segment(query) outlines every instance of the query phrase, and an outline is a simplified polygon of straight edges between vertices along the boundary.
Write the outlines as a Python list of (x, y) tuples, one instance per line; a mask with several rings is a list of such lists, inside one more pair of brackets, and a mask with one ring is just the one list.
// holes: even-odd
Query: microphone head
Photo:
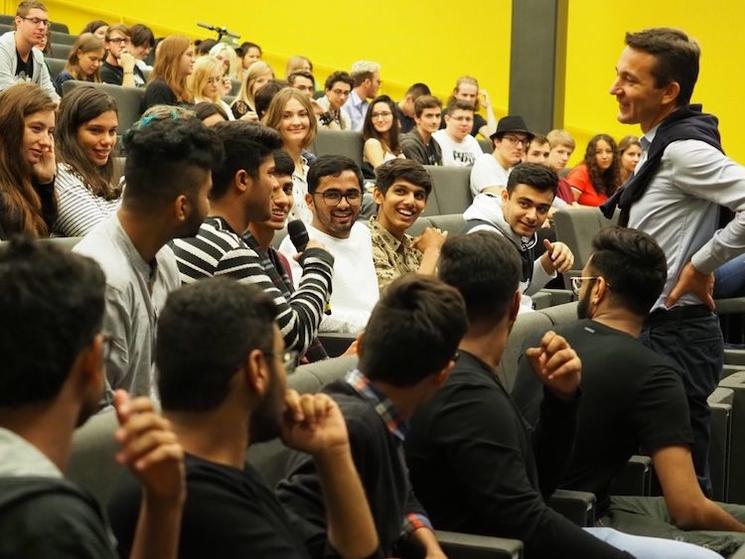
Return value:
[(309, 237), (307, 229), (303, 221), (297, 219), (289, 222), (288, 221), (287, 228), (290, 239), (298, 253), (300, 253), (304, 251), (309, 241)]

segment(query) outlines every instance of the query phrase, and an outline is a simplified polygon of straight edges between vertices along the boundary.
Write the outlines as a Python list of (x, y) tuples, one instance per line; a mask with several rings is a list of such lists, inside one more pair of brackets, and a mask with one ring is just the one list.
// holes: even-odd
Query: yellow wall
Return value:
[(669, 26), (681, 28), (698, 41), (702, 49), (700, 76), (692, 100), (703, 104), (704, 110), (719, 116), (724, 148), (729, 156), (745, 164), (745, 135), (741, 132), (745, 119), (745, 75), (742, 62), (743, 47), (739, 35), (745, 28), (745, 3), (740, 0), (656, 0), (643, 3), (617, 2), (599, 2), (595, 0), (569, 0), (565, 120), (565, 126), (576, 135), (579, 144), (572, 162), (580, 161), (589, 137), (598, 132), (608, 132), (618, 139), (627, 134), (640, 134), (639, 127), (622, 125), (616, 121), (617, 105), (608, 90), (615, 76), (615, 65), (624, 46), (624, 33), (654, 26)]
[[(197, 20), (223, 26), (262, 46), (267, 61), (274, 67), (278, 77), (283, 77), (287, 57), (301, 53), (313, 60), (316, 79), (321, 83), (332, 70), (348, 68), (357, 59), (372, 59), (382, 64), (383, 92), (399, 99), (411, 82), (422, 81), (429, 84), (434, 93), (444, 97), (449, 94), (457, 77), (463, 74), (475, 75), (489, 92), (498, 117), (505, 113), (508, 101), (511, 0), (471, 0), (461, 8), (446, 0), (421, 1), (391, 0), (364, 3), (353, 0), (325, 0), (321, 2), (308, 2), (300, 0), (208, 3), (192, 0), (172, 1), (130, 0), (120, 3), (102, 3), (98, 0), (47, 0), (51, 18), (68, 23), (72, 33), (78, 32), (87, 21), (100, 17), (108, 21), (141, 22), (148, 24), (159, 34), (178, 32), (195, 38), (215, 35), (195, 26)], [(15, 2), (4, 0), (7, 13), (14, 11)], [(473, 33), (478, 25), (483, 25), (482, 33)], [(104, 6), (111, 11), (106, 14), (99, 6)]]

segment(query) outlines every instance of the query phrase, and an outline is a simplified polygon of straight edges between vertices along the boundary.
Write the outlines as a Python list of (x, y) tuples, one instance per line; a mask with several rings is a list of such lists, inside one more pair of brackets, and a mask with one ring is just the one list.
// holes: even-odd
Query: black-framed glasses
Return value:
[(526, 148), (529, 144), (527, 137), (522, 137), (511, 135), (504, 135), (501, 139), (506, 140), (513, 145), (521, 145)]
[(21, 19), (22, 19), (29, 22), (33, 25), (36, 26), (41, 25), (46, 28), (50, 25), (50, 21), (47, 19), (43, 19), (35, 17), (22, 17), (21, 15)]
[(361, 190), (351, 190), (343, 193), (338, 190), (328, 190), (323, 192), (315, 192), (314, 194), (322, 197), (327, 205), (333, 207), (337, 206), (341, 202), (342, 198), (346, 199), (348, 204), (353, 205), (360, 203), (362, 196)]
[(108, 39), (108, 43), (109, 42), (117, 44), (127, 44), (131, 42), (131, 39), (126, 37), (115, 37), (117, 38), (112, 38)]

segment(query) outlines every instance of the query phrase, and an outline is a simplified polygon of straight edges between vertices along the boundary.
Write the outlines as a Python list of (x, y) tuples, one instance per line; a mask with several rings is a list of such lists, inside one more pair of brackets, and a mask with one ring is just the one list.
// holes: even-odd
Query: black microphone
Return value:
[(216, 32), (222, 36), (223, 35), (236, 39), (240, 38), (240, 35), (233, 33), (229, 31), (224, 27), (213, 26), (213, 25), (200, 22), (197, 22), (197, 26)]
[(307, 229), (303, 221), (298, 219), (288, 222), (287, 226), (288, 234), (293, 245), (298, 253), (302, 253), (306, 248), (309, 241), (309, 237)]

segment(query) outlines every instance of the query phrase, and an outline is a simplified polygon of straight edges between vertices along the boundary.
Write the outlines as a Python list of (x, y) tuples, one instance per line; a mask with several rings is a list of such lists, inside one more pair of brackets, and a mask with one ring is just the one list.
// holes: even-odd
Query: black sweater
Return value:
[(629, 556), (592, 536), (546, 505), (544, 497), (554, 491), (571, 449), (575, 431), (578, 400), (563, 402), (546, 393), (541, 410), (541, 422), (533, 432), (520, 414), (515, 404), (486, 364), (467, 352), (463, 351), (450, 377), (431, 402), (418, 412), (412, 421), (405, 447), (413, 487), (437, 529), (519, 539), (524, 542), (526, 558), (586, 557), (601, 558)]

